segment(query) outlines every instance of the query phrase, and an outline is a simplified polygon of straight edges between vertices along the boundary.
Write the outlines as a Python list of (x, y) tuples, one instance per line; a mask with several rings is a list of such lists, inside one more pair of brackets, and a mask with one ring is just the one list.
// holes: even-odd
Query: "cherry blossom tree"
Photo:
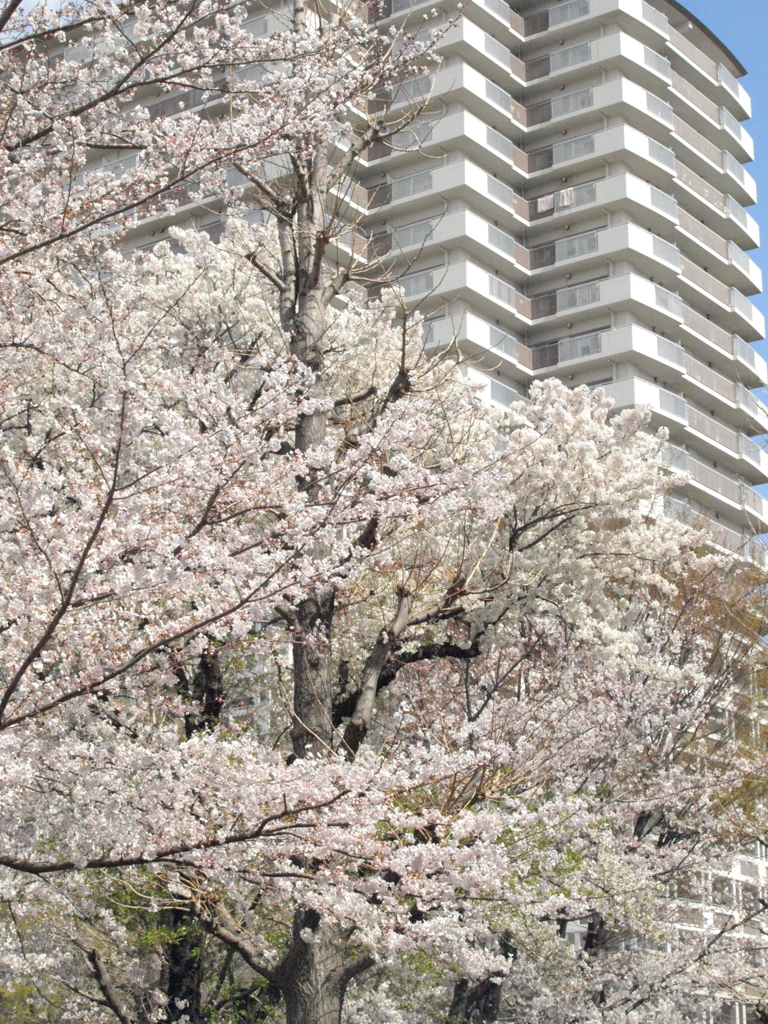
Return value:
[[(455, 1007), (480, 984), (514, 979), (513, 998), (552, 1014), (551, 1005), (592, 1006), (598, 988), (617, 1015), (638, 1001), (653, 1019), (674, 986), (700, 979), (690, 943), (660, 962), (656, 950), (607, 956), (616, 936), (673, 936), (678, 905), (663, 897), (666, 883), (712, 864), (763, 827), (758, 805), (745, 828), (739, 789), (760, 766), (746, 745), (721, 739), (710, 771), (700, 765), (712, 746), (712, 713), (726, 704), (749, 643), (724, 650), (725, 627), (702, 629), (708, 582), (726, 563), (701, 549), (705, 537), (648, 509), (665, 487), (659, 440), (642, 432), (642, 412), (613, 417), (601, 396), (550, 382), (505, 418), (481, 408), (456, 367), (424, 361), (418, 340), (383, 305), (328, 314), (326, 396), (313, 395), (315, 374), (290, 352), (276, 298), (247, 254), (268, 249), (271, 231), (238, 223), (218, 247), (194, 233), (176, 232), (187, 253), (101, 257), (95, 273), (20, 275), (3, 317), (4, 498), (3, 727), (7, 900), (32, 927), (41, 914), (72, 944), (59, 980), (71, 993), (130, 1021), (186, 1009), (162, 1007), (162, 972), (131, 946), (122, 893), (178, 923), (161, 934), (179, 955), (190, 917), (284, 998), (288, 1021), (339, 1017), (346, 987), (355, 977), (365, 1007), (365, 971), (383, 972), (392, 984), (415, 990), (424, 961), (448, 1011), (453, 980)], [(297, 721), (295, 647), (302, 637), (299, 610), (320, 585), (334, 592), (331, 628), (310, 637), (334, 672), (327, 737), (305, 756), (289, 756), (273, 735)], [(712, 986), (746, 974), (736, 918), (712, 948)], [(559, 937), (566, 921), (590, 917), (607, 951), (581, 963)], [(266, 684), (275, 731), (237, 726), (237, 702)], [(297, 421), (325, 409), (325, 440), (302, 452), (294, 442)]]
[[(5, 790), (2, 808), (3, 961), (14, 980), (46, 986), (63, 1021), (256, 1020), (282, 1013), (288, 1024), (496, 1019), (502, 1010), (522, 1022), (679, 1020), (722, 993), (759, 988), (760, 902), (685, 931), (686, 893), (764, 831), (762, 749), (729, 724), (750, 716), (750, 664), (761, 640), (761, 579), (712, 551), (708, 535), (664, 515), (663, 438), (648, 435), (642, 410), (613, 415), (603, 395), (547, 381), (505, 416), (483, 407), (457, 365), (425, 359), (418, 320), (403, 314), (396, 291), (368, 304), (347, 287), (379, 272), (374, 262), (338, 255), (350, 208), (351, 171), (364, 149), (404, 123), (368, 101), (429, 57), (413, 37), (384, 41), (349, 12), (306, 11), (298, 2), (286, 30), (265, 40), (248, 32), (246, 4), (82, 4), (61, 11), (5, 9), (2, 253), (0, 273), (2, 570), (0, 744)], [(167, 223), (193, 197), (215, 197), (230, 213), (222, 242), (178, 227), (152, 252), (124, 253), (147, 225)], [(744, 611), (737, 622), (712, 591), (728, 580)], [(562, 940), (575, 921), (589, 923), (583, 954)], [(123, 166), (96, 169), (97, 160), (116, 153)]]

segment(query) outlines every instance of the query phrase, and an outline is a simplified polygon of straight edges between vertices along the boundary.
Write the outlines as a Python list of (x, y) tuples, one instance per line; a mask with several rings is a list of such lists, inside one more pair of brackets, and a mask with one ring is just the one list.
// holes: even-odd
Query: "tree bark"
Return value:
[(498, 1020), (501, 1003), (501, 986), (486, 978), (472, 985), (467, 979), (461, 979), (454, 987), (454, 993), (448, 1016), (448, 1024), (490, 1024)]
[(161, 922), (174, 929), (179, 931), (179, 936), (167, 946), (168, 974), (166, 993), (168, 999), (166, 1021), (171, 1024), (182, 1019), (188, 1020), (190, 1024), (203, 1024), (201, 995), (203, 975), (204, 934), (194, 917), (186, 910), (172, 909), (164, 912)]
[[(202, 989), (204, 969), (204, 934), (196, 918), (188, 910), (172, 908), (161, 912), (160, 924), (174, 930), (175, 936), (165, 947), (167, 966), (166, 996), (167, 1002), (166, 1023), (171, 1024), (184, 1018), (191, 1024), (203, 1024), (202, 1001)], [(194, 702), (195, 706), (185, 714), (185, 733), (188, 740), (198, 733), (215, 728), (219, 720), (224, 699), (224, 684), (222, 667), (216, 651), (201, 655), (191, 683), (183, 673), (180, 677), (180, 688), (183, 695)]]
[(275, 979), (285, 998), (286, 1010), (286, 1024), (340, 1024), (343, 1003), (347, 987), (352, 978), (372, 965), (372, 960), (366, 956), (350, 963), (346, 951), (347, 937), (337, 929), (323, 924), (318, 913), (312, 910), (300, 910), (294, 915), (292, 941), (289, 950), (276, 972)]

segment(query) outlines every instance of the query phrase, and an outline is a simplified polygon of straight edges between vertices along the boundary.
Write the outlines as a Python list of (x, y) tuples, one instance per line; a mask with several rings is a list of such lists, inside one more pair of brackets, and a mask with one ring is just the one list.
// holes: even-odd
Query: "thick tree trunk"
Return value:
[(163, 913), (162, 923), (171, 928), (180, 930), (181, 934), (167, 947), (168, 975), (166, 990), (168, 999), (166, 1020), (169, 1024), (183, 1019), (192, 1024), (202, 1024), (203, 1020), (201, 1001), (201, 994), (203, 970), (204, 934), (194, 917), (184, 910), (173, 909)]
[(501, 1002), (501, 986), (488, 979), (472, 984), (465, 978), (455, 984), (453, 998), (448, 1016), (448, 1024), (489, 1024), (498, 1020)]
[(294, 681), (293, 722), (291, 733), (294, 755), (301, 759), (311, 752), (327, 752), (331, 750), (333, 737), (332, 706), (335, 673), (330, 651), (331, 635), (335, 603), (334, 594), (332, 590), (324, 594), (320, 593), (301, 602), (297, 610), (298, 625), (293, 644), (293, 673)]
[[(202, 999), (202, 988), (204, 968), (204, 933), (194, 916), (187, 910), (172, 908), (161, 912), (160, 924), (176, 932), (176, 937), (165, 946), (167, 977), (165, 989), (168, 1001), (166, 1015), (167, 1024), (183, 1019), (192, 1024), (203, 1024)], [(188, 740), (201, 731), (214, 729), (219, 720), (224, 698), (224, 684), (222, 668), (218, 654), (214, 653), (201, 655), (191, 683), (184, 673), (180, 673), (180, 691), (195, 704), (185, 715), (185, 733)]]
[(344, 996), (349, 979), (346, 969), (345, 938), (332, 929), (322, 926), (318, 914), (310, 910), (297, 911), (294, 920), (291, 946), (276, 973), (276, 980), (284, 995), (286, 1007), (286, 1024), (340, 1024)]

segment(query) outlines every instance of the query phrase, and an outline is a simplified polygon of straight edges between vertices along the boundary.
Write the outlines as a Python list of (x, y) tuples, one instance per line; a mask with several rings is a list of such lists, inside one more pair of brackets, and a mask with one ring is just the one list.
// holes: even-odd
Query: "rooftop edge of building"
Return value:
[[(669, 16), (670, 12), (678, 16), (674, 19), (670, 17), (670, 22), (677, 31), (682, 31), (687, 22), (698, 38), (692, 41), (706, 54), (716, 60), (725, 58), (731, 72), (738, 78), (747, 75), (748, 71), (737, 57), (713, 31), (697, 16), (677, 0), (648, 0), (649, 4)], [(535, 5), (531, 0), (511, 0), (510, 7), (522, 14), (526, 9)]]
[(738, 58), (712, 30), (699, 18), (691, 12), (677, 0), (648, 0), (651, 4), (663, 10), (664, 5), (670, 7), (684, 17), (696, 29), (704, 35), (711, 45), (712, 43), (718, 52), (726, 56), (733, 66), (733, 70), (737, 77), (742, 77), (748, 74), (747, 70)]

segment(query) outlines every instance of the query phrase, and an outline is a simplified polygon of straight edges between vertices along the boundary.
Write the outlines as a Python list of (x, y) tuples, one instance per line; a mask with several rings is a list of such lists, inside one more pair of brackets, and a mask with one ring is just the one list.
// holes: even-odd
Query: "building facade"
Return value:
[(755, 154), (752, 140), (742, 124), (751, 114), (750, 100), (738, 80), (745, 72), (735, 56), (675, 0), (516, 0), (468, 0), (458, 12), (454, 3), (389, 0), (380, 14), (383, 29), (403, 23), (424, 34), (438, 29), (441, 64), (434, 74), (412, 78), (393, 99), (421, 110), (412, 125), (387, 144), (370, 149), (360, 177), (372, 199), (368, 224), (375, 254), (388, 258), (408, 301), (429, 316), (426, 343), (437, 350), (457, 342), (469, 372), (492, 402), (505, 407), (525, 394), (535, 379), (555, 375), (572, 385), (602, 386), (618, 407), (650, 405), (653, 425), (669, 428), (669, 465), (685, 472), (673, 502), (681, 515), (711, 519), (718, 544), (764, 563), (766, 553), (751, 538), (768, 530), (768, 503), (752, 488), (768, 481), (768, 455), (753, 438), (768, 431), (768, 410), (751, 391), (768, 383), (766, 364), (750, 344), (764, 337), (764, 318), (749, 298), (761, 290), (761, 272), (747, 253), (759, 244), (759, 228), (746, 209), (756, 201), (755, 183), (744, 166)]

